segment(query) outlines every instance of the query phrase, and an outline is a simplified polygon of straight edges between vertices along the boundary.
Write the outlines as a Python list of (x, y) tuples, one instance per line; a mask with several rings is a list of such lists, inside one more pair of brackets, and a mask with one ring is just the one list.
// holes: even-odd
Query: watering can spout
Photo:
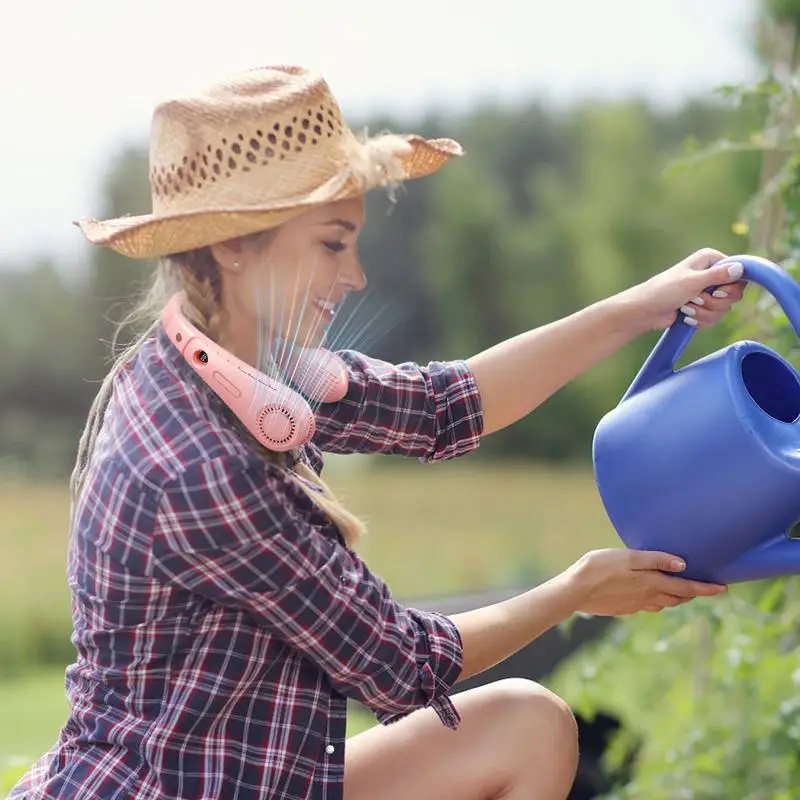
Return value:
[(790, 575), (800, 575), (800, 540), (793, 539), (784, 534), (771, 540), (760, 546), (746, 552), (716, 572), (715, 580), (724, 584), (761, 580)]

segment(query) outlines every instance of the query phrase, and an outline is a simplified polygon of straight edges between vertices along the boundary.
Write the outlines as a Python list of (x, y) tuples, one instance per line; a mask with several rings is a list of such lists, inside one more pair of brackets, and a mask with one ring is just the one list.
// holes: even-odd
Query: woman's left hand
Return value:
[[(686, 324), (698, 327), (707, 327), (716, 323), (742, 297), (745, 284), (738, 281), (743, 273), (743, 266), (735, 262), (716, 265), (726, 257), (722, 252), (706, 248), (692, 254), (673, 266), (625, 292), (638, 326), (643, 330), (662, 330), (670, 326), (675, 320), (679, 309), (685, 316)], [(705, 291), (710, 287), (717, 287), (711, 292)]]

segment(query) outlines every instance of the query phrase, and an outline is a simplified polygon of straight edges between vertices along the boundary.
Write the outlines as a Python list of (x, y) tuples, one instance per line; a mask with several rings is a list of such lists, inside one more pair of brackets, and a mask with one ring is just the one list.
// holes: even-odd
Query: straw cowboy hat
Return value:
[(168, 100), (155, 108), (150, 138), (150, 179), (152, 214), (103, 220), (82, 219), (76, 222), (88, 240), (134, 258), (150, 258), (186, 251), (279, 225), (314, 206), (362, 194), (367, 190), (431, 174), (453, 157), (464, 154), (460, 145), (451, 139), (426, 139), (421, 136), (384, 134), (373, 137), (357, 137), (347, 126), (325, 80), (303, 68), (276, 66), (245, 71), (197, 95)]

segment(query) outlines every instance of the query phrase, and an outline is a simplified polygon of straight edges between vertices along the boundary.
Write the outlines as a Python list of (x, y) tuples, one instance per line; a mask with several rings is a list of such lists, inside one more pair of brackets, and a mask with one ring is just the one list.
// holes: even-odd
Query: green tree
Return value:
[[(663, 173), (691, 131), (715, 134), (735, 130), (739, 116), (714, 104), (691, 103), (679, 114), (659, 114), (644, 102), (587, 104), (541, 125), (530, 146), (521, 135), (541, 120), (536, 107), (497, 112), (490, 121), (483, 110), (464, 129), (468, 155), (464, 162), (446, 170), (432, 183), (431, 213), (422, 232), (424, 273), (442, 319), (440, 346), (445, 357), (460, 357), (531, 327), (544, 324), (642, 280), (705, 244), (736, 253), (742, 242), (730, 225), (758, 182), (758, 164), (756, 158), (702, 163), (689, 171), (677, 171), (665, 182)], [(598, 416), (616, 403), (656, 336), (646, 337), (563, 389), (532, 416), (485, 442), (481, 452), (539, 458), (585, 458)], [(699, 337), (691, 352), (713, 349), (724, 337), (723, 327)]]
[(91, 354), (91, 324), (86, 312), (83, 284), (69, 283), (50, 261), (40, 261), (20, 272), (5, 272), (0, 279), (0, 340), (3, 344), (3, 369), (0, 378), (0, 469), (18, 476), (34, 467), (37, 474), (52, 478), (61, 475), (69, 468), (77, 434), (75, 428), (63, 423), (84, 413), (94, 388), (86, 380), (86, 366)]
[[(96, 345), (92, 362), (86, 365), (93, 378), (100, 378), (106, 371), (111, 353), (110, 347), (116, 326), (130, 308), (133, 301), (139, 296), (152, 272), (153, 264), (127, 258), (106, 247), (97, 247), (92, 250), (89, 272), (89, 281)], [(122, 150), (102, 184), (101, 195), (104, 200), (101, 210), (102, 218), (149, 213), (151, 209), (150, 202), (148, 172), (148, 156), (146, 151), (135, 147), (129, 147)], [(125, 344), (132, 332), (123, 330), (120, 344)]]

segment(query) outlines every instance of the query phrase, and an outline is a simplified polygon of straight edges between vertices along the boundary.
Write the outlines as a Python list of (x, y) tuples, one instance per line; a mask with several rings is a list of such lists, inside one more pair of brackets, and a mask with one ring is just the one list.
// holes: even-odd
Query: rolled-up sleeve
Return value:
[(461, 638), (453, 622), (443, 615), (406, 608), (394, 600), (387, 586), (371, 572), (357, 555), (304, 521), (295, 504), (301, 501), (302, 493), (285, 474), (272, 465), (232, 456), (195, 464), (162, 488), (152, 554), (153, 578), (225, 606), (244, 610), (259, 624), (300, 652), (323, 671), (338, 691), (365, 704), (384, 725), (422, 707), (433, 707), (444, 724), (455, 729), (459, 717), (447, 694), (460, 674), (463, 656)]
[(336, 453), (375, 453), (401, 455), (431, 462), (454, 458), (477, 448), (483, 431), (483, 416), (479, 392), (472, 372), (465, 361), (432, 362), (425, 366), (409, 363), (394, 365), (351, 351), (338, 352), (350, 371), (347, 395), (338, 403), (321, 405), (316, 414), (317, 425), (314, 442), (321, 450)]

